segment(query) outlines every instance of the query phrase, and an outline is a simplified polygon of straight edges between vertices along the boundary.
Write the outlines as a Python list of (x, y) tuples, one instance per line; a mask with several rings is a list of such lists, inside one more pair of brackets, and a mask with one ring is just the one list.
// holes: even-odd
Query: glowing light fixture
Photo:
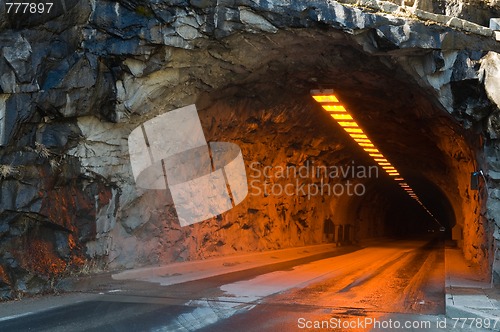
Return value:
[(353, 133), (349, 135), (353, 138), (355, 138), (368, 139), (366, 135), (364, 134), (359, 134)]
[(344, 130), (349, 133), (363, 133), (362, 129), (358, 128), (355, 128), (345, 127)]
[(331, 102), (338, 102), (338, 100), (335, 95), (329, 94), (325, 95), (313, 95), (313, 97), (316, 101), (320, 103)]
[(356, 122), (352, 121), (338, 121), (338, 124), (343, 127), (355, 127), (357, 128), (358, 126)]
[(322, 106), (326, 111), (331, 112), (338, 112), (345, 113), (348, 111), (343, 107), (345, 106), (339, 105), (324, 105)]
[(353, 120), (352, 116), (350, 114), (344, 113), (334, 113), (330, 116), (336, 120)]

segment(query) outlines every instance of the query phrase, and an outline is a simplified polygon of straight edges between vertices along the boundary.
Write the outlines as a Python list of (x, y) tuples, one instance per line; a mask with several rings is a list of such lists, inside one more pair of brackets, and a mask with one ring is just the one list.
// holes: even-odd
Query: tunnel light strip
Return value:
[(331, 114), (332, 118), (334, 118), (336, 120), (353, 120), (353, 119), (350, 114), (344, 113), (334, 113), (336, 114)]
[(313, 95), (313, 97), (316, 101), (320, 103), (333, 102), (339, 102), (335, 95), (331, 94), (319, 94), (317, 95)]
[[(343, 106), (339, 105), (331, 105), (325, 104), (327, 105), (323, 105), (323, 107), (326, 111), (333, 112), (347, 113), (347, 111)], [(323, 103), (319, 101), (317, 101), (320, 103)]]
[(353, 139), (363, 150), (367, 152), (382, 169), (397, 182), (406, 193), (419, 204), (420, 204), (425, 211), (439, 223), (432, 213), (425, 207), (413, 190), (397, 170), (378, 149), (359, 126), (352, 116), (340, 102), (333, 90), (311, 90), (312, 97), (321, 105), (324, 110), (328, 112), (331, 116)]

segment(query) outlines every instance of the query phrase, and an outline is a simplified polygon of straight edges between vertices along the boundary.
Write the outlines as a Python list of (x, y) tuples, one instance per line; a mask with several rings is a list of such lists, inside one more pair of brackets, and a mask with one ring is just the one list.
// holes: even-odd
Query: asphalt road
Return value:
[(419, 327), (436, 327), (444, 310), (444, 244), (439, 239), (429, 240), (397, 241), (381, 243), (365, 248), (349, 248), (334, 254), (325, 254), (195, 281), (169, 286), (144, 283), (128, 288), (126, 283), (120, 289), (94, 296), (82, 302), (68, 304), (61, 307), (28, 313), (18, 317), (0, 321), (0, 331), (242, 331), (267, 331), (334, 330), (343, 331), (379, 329), (391, 330), (387, 324), (407, 324), (411, 321)]

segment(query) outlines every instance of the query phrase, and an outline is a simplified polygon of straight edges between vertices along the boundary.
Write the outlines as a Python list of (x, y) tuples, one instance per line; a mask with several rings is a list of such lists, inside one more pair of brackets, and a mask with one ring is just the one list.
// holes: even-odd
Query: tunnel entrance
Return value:
[[(417, 81), (402, 70), (398, 63), (385, 57), (365, 54), (353, 41), (334, 31), (297, 31), (279, 33), (264, 40), (254, 36), (237, 36), (226, 41), (228, 49), (238, 49), (237, 53), (218, 50), (245, 68), (255, 68), (239, 79), (237, 74), (231, 83), (219, 89), (202, 94), (197, 101), (205, 131), (210, 141), (235, 141), (242, 147), (249, 172), (250, 196), (239, 210), (259, 210), (250, 216), (258, 229), (267, 230), (258, 244), (267, 248), (280, 246), (269, 242), (297, 245), (330, 241), (348, 242), (383, 236), (405, 236), (439, 231), (444, 226), (447, 238), (453, 238), (469, 258), (484, 266), (488, 260), (487, 253), (481, 253), (474, 248), (487, 244), (486, 230), (472, 231), (482, 227), (480, 211), (484, 210), (485, 200), (469, 189), (469, 176), (476, 166), (475, 154), (479, 138), (465, 129), (444, 108), (436, 95), (418, 85)], [(382, 172), (373, 178), (347, 175), (334, 178), (281, 176), (276, 172), (277, 167), (322, 165), (329, 167), (373, 167), (373, 162), (311, 98), (310, 90), (318, 87), (332, 89), (340, 96), (359, 124), (410, 183), (434, 217), (430, 217), (420, 206), (415, 204)], [(363, 185), (363, 195), (312, 195), (302, 192), (291, 196), (266, 190), (275, 186), (323, 184)], [(414, 58), (426, 59), (426, 54), (415, 52)], [(452, 231), (458, 227), (464, 230), (462, 235)], [(334, 231), (330, 220), (335, 220)]]

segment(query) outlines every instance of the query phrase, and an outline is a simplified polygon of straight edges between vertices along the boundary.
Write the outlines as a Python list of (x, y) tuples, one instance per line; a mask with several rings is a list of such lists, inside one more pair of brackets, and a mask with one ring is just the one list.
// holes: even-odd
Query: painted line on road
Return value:
[(22, 317), (31, 315), (34, 312), (26, 312), (28, 313), (23, 313), (21, 314), (8, 316), (4, 317), (0, 317), (0, 322), (1, 322), (5, 321)]

